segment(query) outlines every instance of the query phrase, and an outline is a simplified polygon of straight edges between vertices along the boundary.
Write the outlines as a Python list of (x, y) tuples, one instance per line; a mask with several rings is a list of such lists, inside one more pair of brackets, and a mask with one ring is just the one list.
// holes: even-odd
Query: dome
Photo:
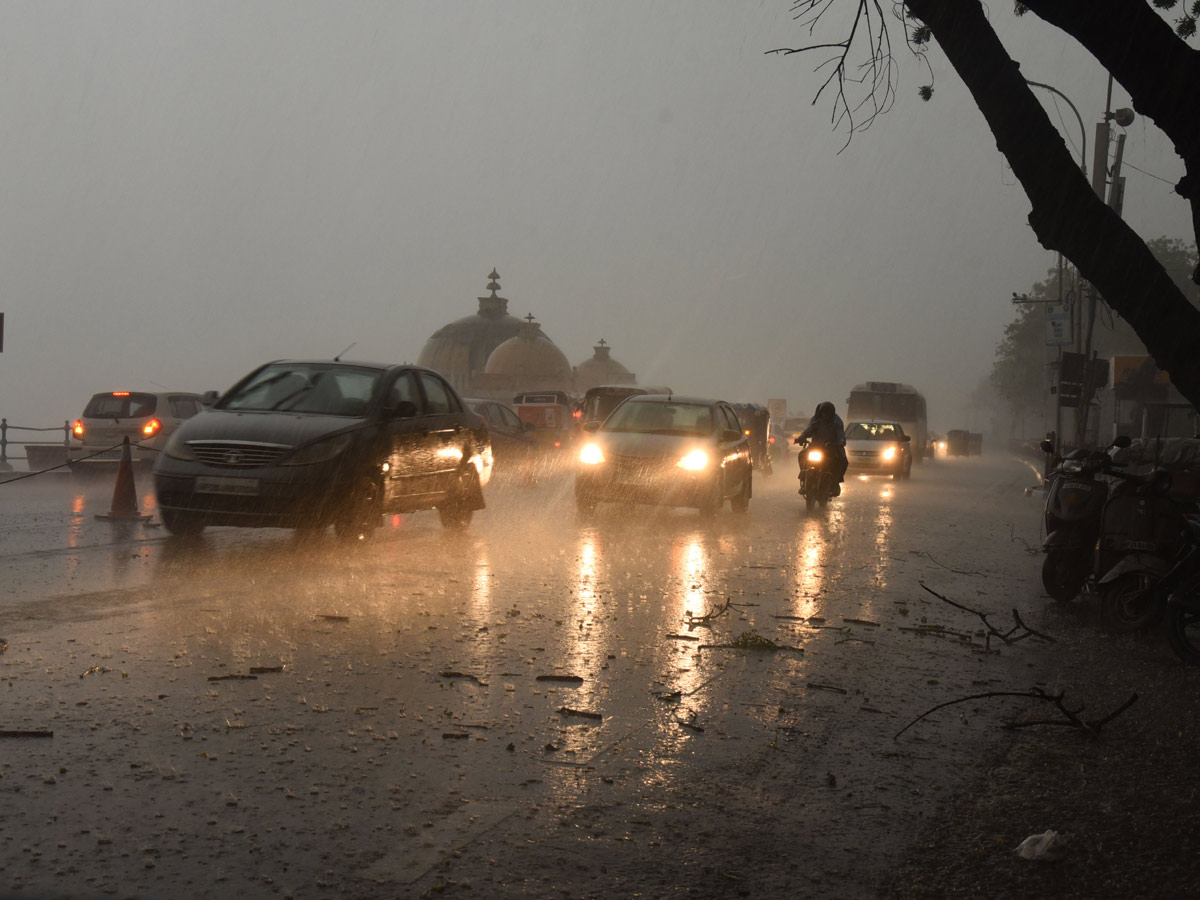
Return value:
[(475, 314), (461, 318), (441, 327), (427, 340), (417, 360), (417, 364), (441, 373), (462, 393), (469, 388), (473, 376), (483, 371), (490, 355), (500, 344), (516, 336), (523, 322), (507, 313), (507, 299), (499, 296), (498, 273), (493, 269), (487, 288), (491, 295), (478, 298), (479, 308)]
[(584, 392), (593, 387), (609, 384), (636, 384), (636, 375), (610, 356), (611, 349), (602, 338), (594, 348), (594, 355), (577, 366), (575, 371), (578, 391)]
[(520, 323), (520, 329), (517, 335), (508, 339), (495, 348), (488, 358), (484, 374), (489, 377), (519, 378), (528, 383), (530, 389), (569, 389), (572, 379), (572, 369), (566, 357), (556, 345), (540, 331), (540, 325), (529, 316), (528, 321)]

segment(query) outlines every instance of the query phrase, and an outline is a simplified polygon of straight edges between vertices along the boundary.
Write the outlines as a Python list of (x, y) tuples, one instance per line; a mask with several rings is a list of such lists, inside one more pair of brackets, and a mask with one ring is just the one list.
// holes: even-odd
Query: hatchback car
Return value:
[(174, 534), (196, 533), (208, 525), (296, 527), (319, 530), (331, 524), (341, 537), (365, 538), (376, 528), (382, 514), (436, 508), (445, 527), (463, 527), (484, 503), (482, 491), (492, 472), (492, 452), (486, 427), (439, 374), (413, 366), (322, 360), (283, 360), (265, 364), (242, 379), (210, 407), (178, 429), (167, 444), (153, 472), (158, 504), (165, 527)]
[(913, 460), (909, 437), (898, 422), (882, 420), (861, 420), (848, 423), (845, 429), (848, 470), (863, 473), (890, 474), (894, 480), (910, 478)]
[(105, 464), (109, 466), (121, 459), (124, 438), (130, 439), (132, 462), (151, 464), (156, 460), (166, 442), (178, 427), (201, 410), (201, 394), (174, 392), (112, 391), (94, 394), (86, 405), (82, 415), (72, 423), (68, 459), (74, 471), (84, 471), (89, 467)]
[(730, 405), (724, 401), (667, 395), (646, 395), (627, 398), (603, 423), (590, 423), (578, 457), (575, 485), (576, 504), (582, 514), (590, 514), (601, 501), (635, 502), (698, 508), (703, 515), (713, 515), (728, 498), (735, 513), (746, 513), (752, 494), (752, 466), (750, 442)]

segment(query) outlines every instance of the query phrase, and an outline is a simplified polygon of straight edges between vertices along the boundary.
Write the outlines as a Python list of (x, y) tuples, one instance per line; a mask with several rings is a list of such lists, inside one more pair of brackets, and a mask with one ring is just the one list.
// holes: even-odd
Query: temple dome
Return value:
[(594, 356), (580, 363), (575, 369), (577, 390), (582, 393), (593, 387), (609, 384), (636, 384), (636, 375), (619, 362), (611, 357), (611, 349), (602, 338), (594, 348)]
[(499, 296), (498, 273), (493, 269), (487, 288), (491, 294), (478, 298), (479, 308), (475, 314), (463, 317), (441, 327), (426, 341), (416, 364), (442, 373), (460, 393), (468, 390), (474, 376), (483, 371), (492, 352), (499, 346), (519, 333), (523, 321), (507, 313), (507, 299)]
[(529, 389), (570, 389), (573, 380), (572, 369), (566, 357), (556, 345), (541, 332), (540, 325), (529, 316), (528, 321), (520, 323), (518, 334), (498, 345), (489, 356), (483, 373), (488, 377), (519, 378), (529, 384)]

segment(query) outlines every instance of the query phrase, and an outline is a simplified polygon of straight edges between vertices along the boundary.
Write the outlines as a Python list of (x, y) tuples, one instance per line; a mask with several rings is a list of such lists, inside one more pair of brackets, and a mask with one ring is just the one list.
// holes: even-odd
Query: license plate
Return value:
[(259, 479), (216, 476), (205, 476), (196, 478), (195, 492), (202, 493), (249, 496), (257, 495), (259, 490)]

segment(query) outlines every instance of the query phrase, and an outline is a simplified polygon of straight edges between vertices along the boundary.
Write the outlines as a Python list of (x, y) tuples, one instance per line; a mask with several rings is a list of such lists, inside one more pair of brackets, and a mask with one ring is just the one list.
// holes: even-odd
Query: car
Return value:
[(751, 444), (753, 465), (756, 471), (761, 471), (765, 476), (773, 473), (771, 452), (772, 444), (769, 427), (770, 415), (766, 406), (754, 403), (731, 403), (730, 405), (738, 419), (744, 433), (749, 437)]
[(512, 405), (520, 420), (531, 428), (539, 449), (539, 460), (541, 466), (556, 467), (570, 459), (579, 433), (579, 422), (582, 416), (579, 405), (572, 396), (562, 391), (543, 390), (522, 392), (514, 396)]
[(255, 369), (172, 435), (154, 468), (154, 481), (162, 523), (171, 534), (192, 535), (209, 525), (298, 528), (318, 532), (331, 525), (343, 539), (366, 539), (377, 528), (382, 514), (435, 509), (447, 528), (466, 527), (474, 511), (485, 507), (482, 489), (490, 478), (494, 461), (487, 427), (439, 374), (419, 366), (326, 360), (274, 360)]
[(119, 390), (94, 394), (86, 404), (82, 414), (72, 422), (68, 458), (72, 471), (80, 472), (105, 464), (109, 467), (122, 459), (124, 439), (129, 438), (132, 461), (136, 464), (152, 465), (175, 430), (202, 409), (201, 394), (171, 391), (153, 392)]
[(752, 494), (752, 463), (750, 442), (730, 405), (719, 400), (669, 395), (644, 395), (627, 398), (603, 423), (588, 423), (578, 456), (574, 490), (578, 512), (589, 516), (602, 501), (643, 503), (696, 508), (706, 517), (715, 514), (727, 498), (736, 513), (746, 513)]
[(523, 423), (512, 408), (500, 401), (475, 398), (462, 398), (468, 408), (483, 419), (488, 429), (497, 473), (524, 470), (530, 474), (538, 451), (537, 441), (533, 433), (533, 424)]
[(897, 421), (871, 419), (851, 421), (845, 427), (848, 470), (863, 473), (890, 474), (894, 480), (910, 478), (913, 460), (911, 448), (911, 440)]

